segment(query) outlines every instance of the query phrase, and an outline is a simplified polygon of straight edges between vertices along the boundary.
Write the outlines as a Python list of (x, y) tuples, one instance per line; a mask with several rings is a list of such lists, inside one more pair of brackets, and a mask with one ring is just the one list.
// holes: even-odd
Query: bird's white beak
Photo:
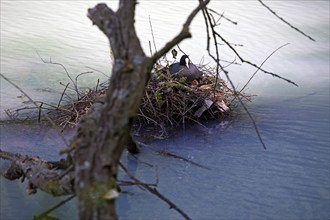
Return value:
[(189, 69), (189, 58), (186, 58), (185, 61), (185, 63), (188, 69)]

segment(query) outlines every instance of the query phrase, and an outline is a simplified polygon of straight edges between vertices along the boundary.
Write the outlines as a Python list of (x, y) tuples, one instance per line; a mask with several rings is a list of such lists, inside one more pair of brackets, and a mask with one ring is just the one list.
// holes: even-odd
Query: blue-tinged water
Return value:
[[(159, 181), (157, 189), (194, 219), (330, 219), (330, 170), (329, 37), (329, 1), (270, 1), (266, 3), (288, 21), (317, 40), (312, 42), (281, 22), (257, 2), (249, 1), (212, 1), (211, 6), (239, 23), (235, 26), (222, 20), (221, 33), (231, 42), (245, 45), (237, 48), (247, 59), (260, 64), (276, 49), (285, 44), (290, 43), (270, 57), (263, 67), (296, 82), (299, 88), (259, 72), (248, 86), (247, 92), (257, 94), (253, 101), (246, 104), (257, 125), (267, 149), (264, 150), (258, 139), (251, 121), (242, 109), (235, 109), (233, 117), (221, 122), (212, 121), (179, 131), (169, 139), (152, 142), (149, 147), (141, 147), (141, 153), (135, 158), (124, 152), (122, 161), (137, 178), (148, 183)], [(42, 56), (64, 64), (73, 76), (93, 68), (109, 75), (112, 70), (106, 38), (86, 17), (86, 8), (94, 6), (96, 2), (71, 2), (13, 1), (1, 1), (1, 72), (18, 84), (35, 99), (57, 103), (63, 89), (59, 82), (68, 83), (65, 72), (60, 68), (43, 64), (35, 51)], [(136, 22), (138, 34), (147, 54), (149, 54), (149, 43), (152, 39), (149, 23), (150, 16), (158, 49), (179, 31), (189, 11), (197, 5), (197, 1), (142, 1), (137, 6)], [(19, 125), (1, 124), (1, 149), (15, 152), (38, 155), (46, 159), (60, 158), (58, 152), (64, 145), (62, 139), (50, 128), (40, 125)], [(31, 219), (66, 197), (54, 198), (42, 192), (27, 197), (25, 190), (26, 183), (12, 182), (0, 177), (0, 219)], [(123, 187), (124, 192), (118, 198), (117, 208), (120, 219), (181, 219), (180, 215), (153, 195), (136, 187)], [(205, 48), (205, 36), (202, 16), (198, 16), (192, 25), (192, 38), (179, 45), (197, 63), (204, 57), (205, 62), (209, 61)], [(25, 100), (18, 91), (1, 79), (1, 118), (5, 118), (4, 109), (22, 107)], [(233, 65), (227, 68), (238, 89), (242, 87), (255, 70), (247, 65), (237, 66)], [(72, 201), (51, 214), (61, 219), (77, 219), (76, 200)], [(155, 150), (166, 150), (209, 168), (205, 170), (184, 161), (156, 154)], [(81, 78), (81, 86), (92, 87), (98, 78), (105, 79), (103, 74), (95, 71)], [(236, 57), (221, 45), (222, 58), (231, 60)], [(9, 163), (1, 160), (1, 172)], [(119, 179), (128, 180), (127, 176), (121, 173)], [(67, 140), (73, 133), (64, 134)], [(116, 2), (110, 1), (110, 5), (114, 6)]]
[[(329, 140), (329, 102), (323, 98), (326, 91), (317, 95), (308, 95), (280, 101), (269, 97), (261, 97), (250, 106), (268, 150), (263, 150), (249, 121), (239, 118), (235, 119), (224, 126), (216, 122), (211, 122), (204, 128), (197, 126), (187, 131), (180, 132), (174, 139), (152, 143), (153, 149), (165, 149), (192, 160), (210, 168), (212, 170), (205, 170), (191, 165), (185, 162), (154, 155), (152, 151), (144, 149), (138, 159), (157, 165), (160, 179), (159, 191), (168, 196), (195, 219), (263, 219), (267, 218), (280, 219), (327, 219), (329, 215), (329, 163), (330, 159)], [(132, 204), (128, 211), (125, 205), (120, 209), (124, 219), (133, 216), (145, 205), (158, 203), (152, 207), (152, 213), (146, 214), (147, 217), (164, 218), (162, 217), (179, 218), (177, 214), (171, 210), (166, 210), (157, 199), (149, 196), (142, 201), (134, 196), (146, 193), (136, 188), (133, 195), (123, 195), (118, 202), (126, 204), (126, 199), (130, 200)], [(155, 169), (151, 169), (139, 162), (135, 174), (148, 182), (155, 182)], [(308, 106), (301, 108), (301, 103), (310, 102)], [(127, 163), (136, 163), (134, 159), (130, 158)], [(314, 106), (321, 102), (322, 106)]]

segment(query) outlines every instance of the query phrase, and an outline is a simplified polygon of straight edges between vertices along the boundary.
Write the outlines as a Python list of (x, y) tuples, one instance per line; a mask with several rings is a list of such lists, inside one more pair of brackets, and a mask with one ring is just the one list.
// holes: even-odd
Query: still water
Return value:
[[(122, 160), (137, 177), (146, 182), (155, 182), (157, 174), (159, 178), (158, 189), (194, 219), (329, 219), (330, 158), (329, 133), (329, 1), (272, 1), (267, 3), (281, 16), (314, 38), (317, 42), (312, 42), (281, 22), (257, 2), (249, 1), (213, 1), (210, 6), (238, 23), (234, 25), (223, 20), (220, 27), (223, 35), (232, 43), (244, 45), (236, 48), (247, 59), (259, 64), (276, 49), (284, 44), (290, 43), (277, 52), (265, 63), (264, 68), (297, 82), (299, 88), (259, 72), (249, 85), (247, 92), (258, 95), (248, 106), (259, 128), (268, 150), (263, 149), (257, 138), (251, 122), (243, 111), (237, 111), (236, 116), (223, 122), (214, 121), (179, 132), (171, 139), (152, 142), (149, 148), (143, 147), (137, 159), (125, 153)], [(72, 77), (87, 71), (93, 71), (78, 79), (81, 86), (92, 87), (98, 79), (105, 80), (111, 71), (107, 38), (86, 18), (86, 9), (95, 5), (95, 1), (1, 1), (1, 72), (16, 83), (36, 100), (57, 103), (63, 89), (60, 82), (65, 84), (69, 81), (64, 71), (58, 66), (43, 63), (39, 57), (64, 64)], [(149, 15), (158, 49), (177, 33), (188, 14), (197, 5), (196, 1), (142, 1), (137, 6), (136, 27), (146, 54), (149, 54), (149, 43), (152, 39), (149, 22)], [(46, 159), (59, 158), (57, 151), (65, 145), (55, 132), (40, 125), (9, 125), (1, 124), (1, 149), (30, 154), (37, 154)], [(26, 196), (24, 183), (10, 182), (1, 177), (0, 219), (30, 219), (54, 205), (63, 198), (53, 198), (42, 192), (32, 196)], [(179, 219), (178, 214), (152, 195), (138, 188), (128, 187), (118, 200), (118, 212), (121, 219)], [(180, 44), (180, 48), (190, 55), (193, 62), (210, 62), (206, 52), (204, 23), (200, 14), (193, 23), (191, 30), (194, 37)], [(1, 78), (1, 119), (7, 118), (3, 110), (24, 107), (25, 97)], [(247, 65), (232, 65), (227, 69), (238, 88), (242, 87), (255, 70)], [(76, 219), (77, 211), (74, 200), (52, 213), (60, 219)], [(179, 160), (158, 155), (154, 150), (167, 150), (210, 168), (206, 170)], [(221, 45), (222, 58), (231, 61), (236, 57)], [(115, 9), (118, 5), (114, 0), (106, 3)], [(1, 160), (1, 172), (8, 163)], [(148, 167), (144, 162), (154, 165)], [(127, 178), (122, 174), (120, 178)]]

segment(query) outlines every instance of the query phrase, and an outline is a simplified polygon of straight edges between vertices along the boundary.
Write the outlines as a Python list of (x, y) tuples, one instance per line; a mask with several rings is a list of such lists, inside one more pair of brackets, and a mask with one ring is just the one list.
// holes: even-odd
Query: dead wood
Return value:
[(0, 150), (0, 158), (12, 161), (11, 166), (5, 171), (4, 176), (8, 179), (12, 180), (21, 178), (22, 182), (27, 179), (29, 183), (27, 190), (28, 194), (36, 193), (36, 190), (39, 189), (55, 196), (58, 196), (72, 194), (74, 193), (74, 176), (72, 172), (66, 174), (66, 170), (70, 167), (70, 163), (63, 159), (57, 162), (45, 161), (36, 156), (30, 156), (18, 154), (7, 152)]

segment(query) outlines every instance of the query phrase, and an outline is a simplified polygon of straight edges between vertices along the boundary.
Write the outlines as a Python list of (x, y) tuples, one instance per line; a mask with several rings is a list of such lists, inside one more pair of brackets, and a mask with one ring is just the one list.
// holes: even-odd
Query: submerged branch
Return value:
[(33, 218), (36, 220), (49, 219), (48, 214), (52, 212), (68, 202), (76, 196), (77, 195), (73, 195), (71, 196), (70, 196), (62, 201), (61, 201), (57, 204), (44, 212)]
[(167, 203), (170, 207), (172, 209), (176, 210), (184, 219), (189, 220), (190, 218), (187, 214), (170, 200), (158, 191), (155, 187), (151, 187), (150, 184), (148, 184), (144, 183), (139, 180), (127, 170), (127, 168), (120, 162), (119, 161), (119, 165), (127, 175), (128, 177), (134, 181), (136, 185), (140, 185), (151, 193), (155, 195), (160, 199)]
[(175, 154), (165, 150), (160, 150), (156, 151), (156, 152), (163, 156), (165, 156), (181, 160), (196, 166), (207, 170), (211, 170), (210, 168), (195, 162), (191, 160)]

